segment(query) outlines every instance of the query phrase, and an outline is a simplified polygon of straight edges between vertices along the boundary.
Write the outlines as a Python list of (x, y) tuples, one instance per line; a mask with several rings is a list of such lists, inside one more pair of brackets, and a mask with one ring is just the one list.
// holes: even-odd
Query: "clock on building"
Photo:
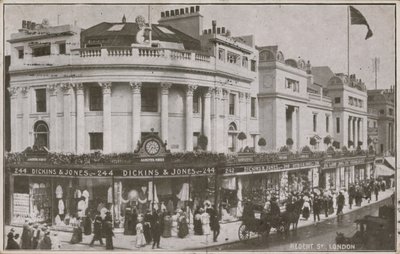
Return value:
[(164, 162), (166, 158), (170, 153), (170, 152), (167, 148), (167, 143), (162, 141), (158, 134), (153, 132), (152, 128), (150, 133), (144, 136), (142, 140), (138, 142), (138, 148), (134, 151), (134, 155), (136, 159), (140, 162)]
[(156, 155), (160, 150), (160, 144), (155, 140), (151, 139), (147, 141), (146, 141), (145, 145), (145, 149), (148, 154), (151, 155)]

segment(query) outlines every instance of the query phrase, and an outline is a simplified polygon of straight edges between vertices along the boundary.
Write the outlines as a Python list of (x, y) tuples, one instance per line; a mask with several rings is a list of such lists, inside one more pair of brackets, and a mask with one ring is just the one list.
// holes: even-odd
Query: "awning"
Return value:
[(395, 158), (393, 157), (384, 157), (384, 161), (385, 165), (394, 170), (395, 168)]
[(386, 166), (382, 164), (377, 164), (375, 165), (376, 167), (376, 175), (379, 176), (390, 176), (394, 175), (395, 171)]

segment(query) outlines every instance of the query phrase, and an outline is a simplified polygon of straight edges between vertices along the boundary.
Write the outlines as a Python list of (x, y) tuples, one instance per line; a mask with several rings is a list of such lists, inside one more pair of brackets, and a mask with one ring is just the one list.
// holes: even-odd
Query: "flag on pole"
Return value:
[(368, 30), (367, 34), (365, 38), (366, 40), (371, 37), (372, 37), (373, 34), (371, 29), (370, 28), (368, 23), (362, 13), (355, 8), (351, 6), (350, 5), (350, 10), (351, 24), (354, 25), (366, 25), (368, 29)]

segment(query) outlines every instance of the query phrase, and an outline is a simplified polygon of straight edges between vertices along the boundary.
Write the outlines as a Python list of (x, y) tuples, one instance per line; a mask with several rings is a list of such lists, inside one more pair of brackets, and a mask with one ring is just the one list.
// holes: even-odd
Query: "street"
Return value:
[(353, 212), (345, 214), (341, 222), (337, 222), (336, 218), (330, 219), (317, 224), (301, 228), (296, 231), (291, 230), (288, 239), (283, 239), (282, 235), (274, 234), (270, 235), (267, 240), (262, 240), (254, 239), (248, 242), (237, 242), (207, 249), (210, 251), (255, 251), (259, 250), (274, 251), (335, 251), (335, 242), (336, 232), (342, 232), (346, 236), (352, 236), (356, 231), (356, 225), (352, 222), (367, 215), (377, 216), (379, 207), (391, 203), (391, 199), (386, 199)]

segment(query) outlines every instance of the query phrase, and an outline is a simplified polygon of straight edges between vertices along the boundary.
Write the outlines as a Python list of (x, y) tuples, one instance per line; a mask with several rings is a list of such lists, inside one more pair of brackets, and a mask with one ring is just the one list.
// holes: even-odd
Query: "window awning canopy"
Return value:
[(395, 174), (395, 171), (386, 166), (382, 164), (376, 164), (376, 172), (377, 176), (391, 176)]

